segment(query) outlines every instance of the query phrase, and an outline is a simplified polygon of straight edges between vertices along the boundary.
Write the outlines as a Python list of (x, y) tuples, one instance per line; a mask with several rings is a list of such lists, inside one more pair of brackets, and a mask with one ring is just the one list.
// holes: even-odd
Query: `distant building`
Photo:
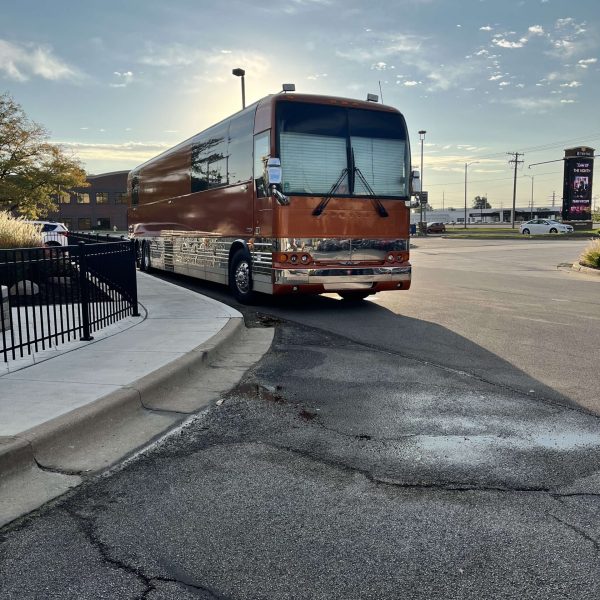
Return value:
[[(511, 209), (507, 208), (475, 209), (477, 208), (467, 208), (467, 223), (471, 224), (480, 223), (498, 223), (502, 222), (507, 223), (511, 223)], [(515, 221), (526, 221), (535, 218), (548, 218), (560, 220), (561, 212), (561, 207), (547, 208), (515, 207)], [(434, 209), (436, 210), (427, 211), (425, 218), (427, 222), (460, 223), (464, 223), (465, 208), (452, 210), (447, 209), (443, 210)], [(417, 209), (411, 213), (411, 223), (418, 223), (420, 220), (420, 211)]]
[(62, 192), (58, 200), (59, 211), (51, 214), (49, 218), (63, 223), (71, 230), (111, 230), (115, 227), (120, 231), (127, 231), (127, 217), (128, 200), (127, 193), (127, 178), (129, 171), (118, 171), (96, 175), (90, 175), (86, 178), (90, 186), (83, 188), (76, 188), (68, 192)]

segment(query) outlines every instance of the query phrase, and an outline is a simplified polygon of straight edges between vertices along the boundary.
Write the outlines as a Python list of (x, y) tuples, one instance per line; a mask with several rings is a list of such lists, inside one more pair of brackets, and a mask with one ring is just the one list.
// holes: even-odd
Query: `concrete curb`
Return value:
[[(208, 404), (230, 385), (234, 385), (248, 368), (269, 348), (273, 333), (268, 330), (246, 330), (242, 316), (230, 318), (220, 331), (205, 342), (172, 362), (137, 380), (92, 402), (17, 435), (0, 439), (0, 527), (25, 514), (81, 483), (81, 478), (104, 470), (149, 444)], [(238, 352), (248, 352), (248, 347), (261, 355), (246, 356), (246, 365), (227, 369), (227, 361), (238, 361)], [(178, 402), (178, 391), (200, 392), (182, 408)], [(214, 386), (215, 371), (221, 385)]]
[[(123, 428), (123, 422), (152, 411), (149, 406), (157, 395), (162, 396), (161, 390), (172, 389), (176, 381), (179, 385), (194, 376), (198, 377), (199, 372), (236, 341), (244, 329), (243, 318), (231, 318), (224, 327), (208, 341), (168, 364), (120, 389), (110, 393), (90, 403), (40, 425), (14, 437), (15, 444), (8, 447), (7, 451), (21, 464), (26, 460), (27, 451), (23, 444), (29, 448), (29, 463), (36, 463), (48, 468), (67, 472), (96, 471), (105, 468), (120, 458), (118, 445), (114, 446), (115, 453), (109, 451), (109, 457), (101, 461), (87, 460), (77, 468), (77, 454), (82, 451), (89, 455), (92, 446), (98, 443), (98, 438), (115, 438), (110, 432)], [(173, 424), (187, 418), (185, 414), (178, 413), (174, 415), (163, 415), (158, 420), (158, 430), (154, 427), (146, 428), (136, 448), (151, 440)], [(10, 460), (4, 457), (5, 452), (0, 445), (0, 468), (10, 467)]]
[(591, 275), (600, 276), (600, 269), (596, 269), (588, 267), (585, 266), (578, 263), (573, 263), (572, 267), (571, 268), (576, 271)]

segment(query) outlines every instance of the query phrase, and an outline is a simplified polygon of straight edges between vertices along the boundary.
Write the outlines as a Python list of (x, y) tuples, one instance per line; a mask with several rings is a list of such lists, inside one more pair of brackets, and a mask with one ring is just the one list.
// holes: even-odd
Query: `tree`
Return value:
[(32, 219), (46, 216), (49, 212), (57, 210), (55, 199), (60, 193), (74, 188), (87, 186), (86, 175), (78, 159), (68, 154), (59, 146), (47, 141), (49, 135), (46, 129), (28, 118), (20, 105), (14, 101), (10, 95), (6, 93), (0, 96), (0, 210), (7, 210)]
[(478, 209), (491, 209), (492, 207), (490, 203), (488, 202), (487, 197), (475, 196), (473, 204), (473, 208)]

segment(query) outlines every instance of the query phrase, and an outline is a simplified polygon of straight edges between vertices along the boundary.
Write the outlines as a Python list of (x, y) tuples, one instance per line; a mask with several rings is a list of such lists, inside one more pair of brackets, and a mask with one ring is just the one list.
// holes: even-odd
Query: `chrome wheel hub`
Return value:
[(240, 293), (247, 294), (250, 290), (250, 270), (249, 265), (246, 261), (242, 261), (237, 267), (235, 274), (235, 279), (236, 285)]

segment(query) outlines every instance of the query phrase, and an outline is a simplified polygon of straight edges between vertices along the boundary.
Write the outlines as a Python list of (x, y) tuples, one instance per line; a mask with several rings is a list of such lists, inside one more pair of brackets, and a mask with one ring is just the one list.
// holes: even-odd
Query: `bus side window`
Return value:
[(254, 112), (250, 111), (232, 119), (229, 125), (229, 135), (227, 155), (227, 180), (228, 184), (235, 184), (243, 182), (248, 182), (252, 177), (252, 143), (254, 120)]
[(131, 204), (135, 206), (139, 204), (139, 177), (136, 175), (131, 178)]
[(264, 175), (265, 171), (266, 163), (270, 153), (270, 131), (266, 131), (259, 134), (254, 137), (254, 177), (256, 188), (256, 193), (257, 197), (264, 197), (268, 195), (267, 187)]
[(227, 124), (209, 129), (204, 136), (192, 145), (191, 170), (191, 192), (203, 191), (209, 188), (218, 187), (227, 184), (226, 162), (227, 144)]

